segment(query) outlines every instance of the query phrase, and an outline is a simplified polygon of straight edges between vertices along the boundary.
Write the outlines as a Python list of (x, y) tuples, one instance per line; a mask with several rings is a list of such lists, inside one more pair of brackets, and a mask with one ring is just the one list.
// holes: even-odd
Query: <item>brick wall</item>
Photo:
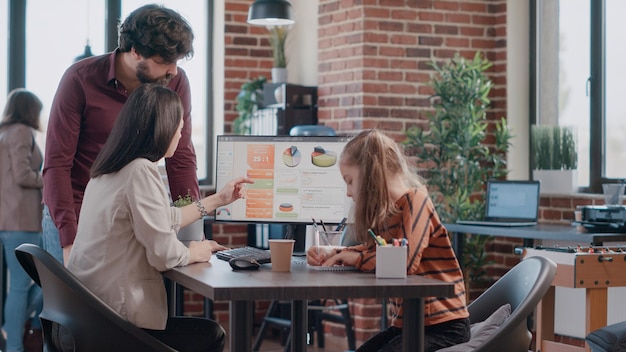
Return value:
[[(350, 133), (369, 128), (377, 128), (387, 131), (399, 141), (404, 138), (404, 130), (413, 125), (425, 123), (426, 114), (430, 111), (430, 96), (432, 91), (427, 84), (433, 72), (428, 63), (448, 59), (458, 52), (470, 59), (479, 50), (494, 64), (488, 73), (495, 85), (491, 93), (492, 107), (487, 114), (490, 121), (506, 115), (506, 0), (486, 0), (437, 1), (433, 0), (370, 0), (366, 1), (320, 0), (318, 10), (318, 115), (320, 123), (328, 125), (343, 133)], [(225, 132), (231, 131), (232, 121), (236, 118), (235, 99), (242, 83), (262, 75), (269, 77), (272, 64), (266, 28), (247, 25), (246, 20), (248, 8), (253, 0), (225, 0), (225, 84), (224, 88)], [(357, 341), (361, 342), (380, 329), (381, 303), (373, 300), (355, 300), (351, 304)], [(488, 271), (495, 279), (517, 262), (518, 258), (512, 253), (512, 249), (521, 243), (508, 239), (497, 239), (490, 244), (495, 263)], [(576, 203), (585, 199), (548, 198), (542, 199), (542, 215), (551, 221), (567, 219)], [(228, 245), (244, 245), (247, 240), (245, 226), (215, 225), (213, 231), (215, 240)], [(186, 313), (201, 314), (201, 296), (186, 292)], [(215, 310), (218, 321), (224, 325), (228, 324), (228, 305), (224, 302), (215, 302)], [(265, 304), (259, 301), (257, 317), (262, 315)], [(326, 330), (342, 334), (341, 329), (328, 325)], [(546, 209), (554, 203), (556, 209)]]

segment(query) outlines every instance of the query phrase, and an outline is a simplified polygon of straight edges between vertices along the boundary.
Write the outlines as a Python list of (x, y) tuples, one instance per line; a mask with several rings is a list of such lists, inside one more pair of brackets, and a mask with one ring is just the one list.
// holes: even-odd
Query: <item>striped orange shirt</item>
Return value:
[[(455, 295), (451, 297), (429, 297), (425, 299), (425, 325), (429, 326), (457, 319), (465, 318), (469, 316), (466, 306), (464, 281), (462, 272), (454, 252), (446, 229), (442, 224), (426, 191), (422, 189), (411, 189), (395, 203), (400, 212), (390, 216), (384, 228), (374, 229), (375, 233), (383, 238), (390, 244), (394, 238), (400, 239), (406, 238), (408, 242), (407, 275), (421, 275), (426, 277), (455, 283)], [(374, 271), (376, 267), (376, 252), (374, 246), (359, 245), (346, 249), (363, 253), (355, 265), (362, 271)], [(402, 324), (402, 304), (401, 299), (390, 299), (392, 314), (392, 325), (401, 328)]]

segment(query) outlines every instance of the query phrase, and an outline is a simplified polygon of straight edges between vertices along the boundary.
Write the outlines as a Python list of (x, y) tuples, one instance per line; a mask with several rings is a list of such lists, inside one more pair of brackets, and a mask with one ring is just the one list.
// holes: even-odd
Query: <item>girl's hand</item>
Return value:
[(314, 266), (321, 266), (329, 258), (336, 254), (336, 251), (332, 250), (333, 251), (325, 250), (324, 246), (319, 247), (311, 246), (307, 251), (307, 264)]
[(359, 252), (351, 251), (342, 251), (326, 259), (326, 261), (322, 264), (325, 266), (341, 265), (350, 266), (355, 266), (360, 254)]

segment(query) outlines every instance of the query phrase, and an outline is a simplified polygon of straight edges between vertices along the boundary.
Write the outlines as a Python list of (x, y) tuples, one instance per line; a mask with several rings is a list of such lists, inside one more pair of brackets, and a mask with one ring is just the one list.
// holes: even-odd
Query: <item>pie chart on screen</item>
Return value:
[(282, 155), (282, 159), (284, 164), (289, 167), (294, 167), (300, 164), (301, 160), (301, 153), (299, 149), (295, 146), (288, 147), (290, 148), (285, 149)]
[(314, 150), (311, 155), (311, 161), (313, 165), (320, 167), (329, 167), (334, 166), (337, 160), (337, 156), (336, 152), (327, 150), (320, 146), (314, 148)]

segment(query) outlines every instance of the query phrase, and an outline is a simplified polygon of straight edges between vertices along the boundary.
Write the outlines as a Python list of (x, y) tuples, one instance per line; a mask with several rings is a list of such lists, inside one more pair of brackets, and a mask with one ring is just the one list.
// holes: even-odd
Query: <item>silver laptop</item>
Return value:
[(511, 227), (516, 226), (531, 226), (537, 224), (540, 190), (540, 182), (538, 181), (489, 180), (487, 184), (486, 202), (485, 209), (486, 212), (484, 220), (479, 221), (467, 220), (458, 220), (457, 223), (462, 224)]

